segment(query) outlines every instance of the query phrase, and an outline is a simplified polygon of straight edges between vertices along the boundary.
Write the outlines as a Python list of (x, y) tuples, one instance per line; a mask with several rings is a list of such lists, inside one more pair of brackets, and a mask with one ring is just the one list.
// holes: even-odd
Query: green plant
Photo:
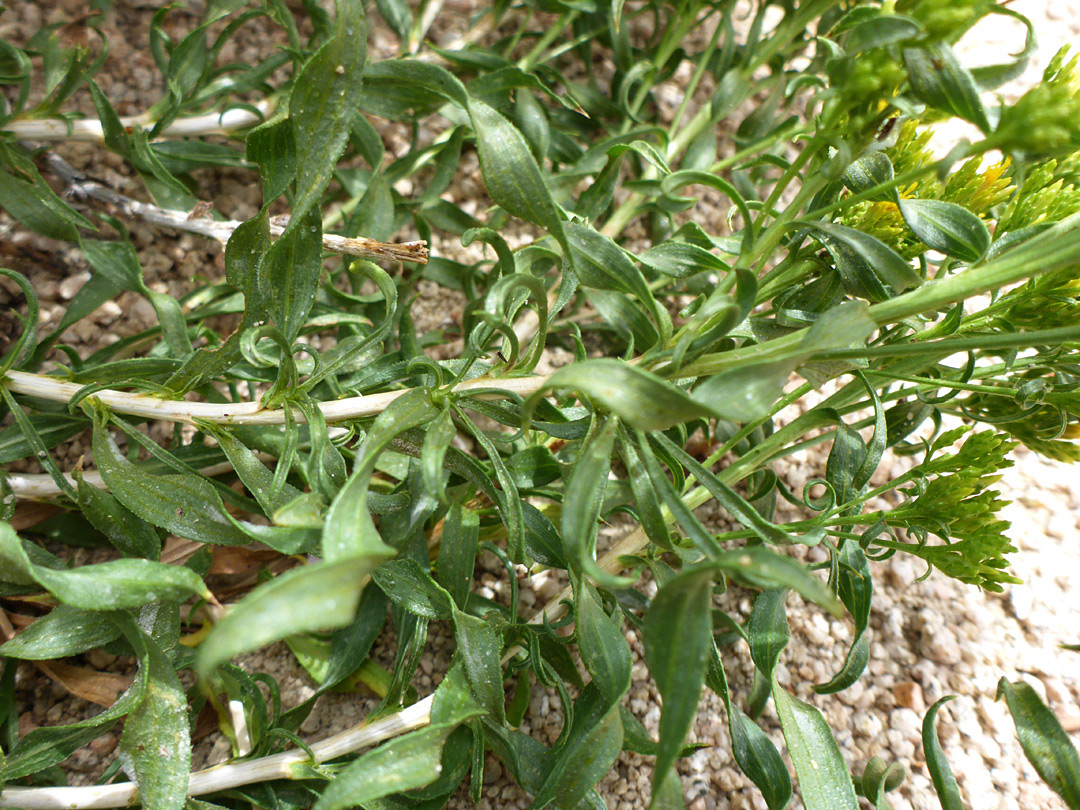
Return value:
[[(911, 553), (942, 574), (994, 591), (1009, 585), (1007, 527), (993, 486), (1016, 442), (1065, 460), (1076, 458), (1080, 193), (1073, 169), (1080, 137), (1075, 60), (1059, 53), (1038, 86), (1013, 107), (989, 108), (983, 96), (1027, 62), (1033, 42), (1008, 63), (969, 72), (950, 48), (984, 14), (1013, 13), (989, 0), (763, 3), (737, 21), (733, 2), (493, 4), (450, 49), (424, 43), (440, 2), (376, 4), (402, 49), (398, 57), (369, 61), (361, 0), (339, 0), (333, 16), (306, 0), (303, 30), (285, 3), (217, 0), (179, 42), (166, 34), (167, 9), (154, 16), (149, 40), (166, 89), (146, 115), (121, 120), (92, 78), (103, 62), (89, 41), (48, 27), (23, 47), (3, 42), (0, 203), (19, 226), (78, 246), (94, 271), (53, 333), (39, 335), (36, 291), (19, 273), (0, 271), (26, 296), (21, 331), (2, 359), (0, 462), (36, 459), (44, 474), (0, 474), (5, 520), (21, 497), (50, 497), (73, 514), (61, 541), (91, 534), (117, 558), (74, 568), (30, 538), (0, 523), (0, 598), (33, 596), (42, 616), (0, 648), (1, 806), (121, 806), (181, 807), (188, 793), (231, 806), (438, 807), (466, 780), (478, 792), (487, 748), (541, 807), (602, 807), (594, 786), (625, 747), (655, 754), (652, 806), (682, 805), (675, 767), (706, 684), (726, 700), (736, 760), (773, 808), (786, 807), (793, 790), (780, 754), (752, 718), (773, 698), (808, 810), (857, 808), (856, 786), (820, 713), (788, 693), (773, 676), (788, 637), (785, 601), (790, 590), (857, 627), (844, 668), (818, 691), (836, 692), (856, 682), (869, 661), (870, 560)], [(110, 709), (86, 721), (19, 735), (11, 697), (17, 660), (46, 661), (103, 647), (137, 657), (137, 680)], [(324, 692), (351, 677), (378, 684), (383, 702), (362, 727), (309, 747), (296, 734), (314, 699), (282, 714), (230, 659), (284, 638), (300, 649)], [(148, 287), (121, 217), (225, 240), (224, 277), (178, 300)], [(209, 546), (261, 545), (298, 561), (223, 611), (204, 581), (211, 557), (205, 548), (180, 565), (160, 561), (168, 534)], [(713, 596), (731, 582), (760, 592), (747, 625), (724, 623), (749, 644), (758, 675), (747, 713), (730, 693), (714, 640)], [(160, 325), (82, 358), (61, 343), (64, 330), (122, 291), (147, 298)], [(262, 179), (262, 210), (244, 223), (203, 219), (191, 172), (224, 164)], [(136, 201), (74, 170), (40, 144), (68, 139), (95, 140), (130, 163), (155, 204)], [(55, 765), (125, 717), (119, 767), (134, 781), (65, 790)], [(642, 630), (648, 667), (664, 702), (659, 741), (646, 743), (621, 704), (632, 677), (626, 622)], [(217, 707), (237, 760), (190, 775), (190, 720), (205, 703)], [(417, 701), (409, 686), (432, 622), (448, 622), (457, 648), (440, 688)], [(559, 690), (566, 718), (553, 749), (517, 730), (532, 680)], [(283, 47), (259, 65), (218, 65), (223, 44), (257, 18), (278, 25)], [(453, 329), (419, 332), (411, 308), (422, 279), (458, 293), (465, 305)], [(798, 494), (786, 489), (769, 466), (797, 449), (831, 441), (826, 476)], [(535, 616), (523, 615), (517, 600), (519, 574), (564, 571), (570, 586)], [(936, 160), (926, 149), (926, 124), (949, 116), (971, 121), (985, 136)], [(444, 198), (464, 159), (475, 152), (491, 206), (474, 215)], [(490, 249), (471, 265), (387, 241), (401, 230)], [(481, 598), (471, 585), (479, 548), (505, 562), (511, 604)], [(97, 473), (61, 469), (49, 450), (88, 430)], [(389, 606), (399, 648), (389, 674), (364, 664)], [(857, 787), (881, 808), (899, 772), (873, 761)], [(870, 488), (886, 449), (921, 456), (907, 474)], [(828, 549), (827, 580), (787, 552), (798, 544)], [(598, 526), (619, 513), (637, 526), (600, 553)], [(719, 534), (693, 512), (714, 499), (739, 527)], [(409, 135), (405, 153), (388, 156), (379, 130), (391, 124)], [(659, 92), (686, 65), (683, 102), (669, 110)], [(807, 508), (807, 520), (776, 522), (776, 494)], [(88, 87), (98, 120), (78, 119), (67, 102)], [(107, 202), (111, 213), (58, 196), (41, 171), (62, 179), (71, 197)], [(214, 624), (193, 648), (179, 642), (197, 615)], [(730, 207), (725, 224), (695, 217), (704, 200)], [(736, 121), (733, 153), (717, 153), (717, 128)], [(148, 438), (144, 425), (175, 423), (168, 447)], [(557, 348), (575, 361), (547, 374), (536, 370)], [(887, 512), (863, 508), (879, 495), (893, 498)], [(699, 432), (709, 449), (696, 455), (686, 448)], [(286, 222), (269, 216), (280, 199), (290, 210)], [(639, 586), (646, 568), (659, 590)]]
[[(1032, 687), (1024, 681), (1009, 682), (1007, 678), (1000, 678), (996, 699), (1004, 698), (1015, 723), (1017, 734), (1025, 754), (1043, 781), (1060, 796), (1071, 810), (1080, 806), (1080, 757), (1057, 717), (1042, 701)], [(964, 810), (958, 786), (938, 741), (934, 724), (938, 710), (953, 697), (947, 695), (931, 706), (924, 719), (922, 734), (927, 765), (943, 810)]]

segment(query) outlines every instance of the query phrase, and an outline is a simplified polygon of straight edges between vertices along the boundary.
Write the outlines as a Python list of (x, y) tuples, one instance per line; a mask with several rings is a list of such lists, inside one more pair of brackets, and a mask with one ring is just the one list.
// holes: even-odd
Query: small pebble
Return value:
[(920, 716), (925, 713), (926, 708), (923, 696), (922, 690), (919, 684), (913, 681), (905, 681), (893, 686), (892, 691), (898, 706), (911, 710), (916, 714)]
[(58, 289), (59, 296), (66, 301), (72, 299), (78, 291), (90, 278), (90, 273), (86, 272), (70, 275), (60, 283)]

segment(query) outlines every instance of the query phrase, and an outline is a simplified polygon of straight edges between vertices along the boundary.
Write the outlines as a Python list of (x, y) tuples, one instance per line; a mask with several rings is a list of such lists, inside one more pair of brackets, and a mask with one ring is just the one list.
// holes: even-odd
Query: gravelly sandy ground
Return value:
[[(912, 774), (892, 799), (894, 810), (938, 808), (922, 760), (919, 726), (924, 708), (944, 694), (959, 695), (941, 714), (940, 736), (969, 806), (975, 810), (1063, 807), (1038, 778), (1022, 755), (1006, 710), (993, 700), (999, 677), (1026, 677), (1061, 716), (1080, 716), (1080, 669), (1076, 655), (1057, 651), (1057, 644), (1080, 641), (1080, 607), (1069, 595), (1077, 574), (1076, 544), (1080, 486), (1071, 470), (1020, 451), (1000, 487), (1014, 503), (1008, 510), (1018, 548), (1014, 571), (1026, 581), (1004, 596), (988, 595), (938, 576), (916, 583), (921, 571), (906, 559), (873, 566), (877, 588), (872, 624), (874, 641), (869, 672), (852, 688), (831, 698), (813, 695), (810, 685), (827, 680), (840, 666), (851, 638), (850, 626), (791, 603), (792, 644), (781, 665), (779, 679), (798, 696), (823, 709), (847, 759), (857, 772), (872, 755), (906, 763)], [(704, 697), (693, 735), (705, 746), (679, 766), (691, 810), (741, 810), (766, 806), (732, 761), (724, 711), (718, 697)], [(161, 235), (137, 228), (134, 235), (151, 285), (179, 295), (197, 274), (220, 277), (220, 251), (185, 235), (162, 246)], [(153, 98), (151, 64), (135, 38), (118, 37), (102, 86), (124, 114), (138, 112)], [(1034, 20), (1043, 46), (1035, 67), (1005, 93), (1033, 80), (1059, 44), (1075, 40), (1080, 30), (1080, 4), (1066, 0), (1018, 2), (1011, 6)], [(651, 766), (644, 757), (626, 753), (599, 787), (612, 810), (630, 810), (647, 804)], [(99, 311), (72, 341), (88, 352), (104, 329), (125, 335), (154, 319), (142, 303), (120, 301)], [(301, 731), (315, 740), (357, 722), (371, 705), (348, 694), (326, 696)], [(995, 63), (1022, 44), (1020, 30), (1004, 16), (985, 23), (964, 44), (976, 63)], [(86, 709), (47, 683), (23, 684), (27, 723), (66, 722)], [(245, 660), (246, 666), (268, 672), (280, 681), (287, 705), (302, 700), (312, 689), (283, 644)], [(36, 267), (43, 294), (45, 318), (59, 319), (62, 304), (77, 289), (78, 256), (56, 256), (56, 266)], [(239, 176), (204, 177), (203, 199), (214, 199), (218, 210), (240, 219), (255, 213), (254, 203)], [(655, 734), (659, 717), (657, 694), (650, 688), (638, 638), (630, 634), (636, 660), (628, 706)], [(561, 714), (557, 695), (535, 687), (525, 729), (550, 742), (558, 734)], [(528, 800), (489, 759), (480, 809), (527, 807)], [(447, 637), (434, 626), (427, 656), (415, 684), (420, 694), (430, 693), (447, 666), (452, 649)], [(778, 472), (794, 490), (824, 470), (823, 450), (793, 455)], [(25, 3), (16, 9), (19, 24), (33, 31), (41, 19), (70, 18), (82, 3)], [(111, 754), (115, 738), (105, 737), (70, 760), (73, 782), (87, 780)], [(93, 159), (94, 172), (127, 191), (132, 187), (116, 159), (76, 148), (65, 153), (79, 166)], [(745, 646), (723, 653), (734, 693), (746, 696), (753, 670)], [(210, 736), (197, 751), (196, 766), (227, 757), (226, 741)], [(522, 597), (539, 605), (559, 587), (551, 580)], [(749, 613), (749, 594), (732, 593), (728, 607), (736, 615)], [(783, 745), (771, 706), (762, 721), (775, 742)], [(16, 246), (15, 260), (33, 264), (32, 245)], [(500, 594), (500, 580), (492, 573), (481, 584)], [(393, 639), (380, 640), (380, 655), (390, 655)], [(959, 128), (942, 135), (945, 143), (964, 134)], [(436, 290), (428, 290), (431, 307), (442, 300)], [(451, 807), (473, 807), (463, 794)], [(259, 44), (241, 42), (240, 55)], [(73, 458), (84, 448), (70, 447)]]

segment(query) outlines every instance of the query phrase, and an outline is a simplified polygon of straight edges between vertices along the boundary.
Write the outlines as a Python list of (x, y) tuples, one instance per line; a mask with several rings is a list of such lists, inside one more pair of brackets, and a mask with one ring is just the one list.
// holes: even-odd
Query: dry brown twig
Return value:
[[(122, 215), (140, 219), (152, 225), (196, 234), (214, 239), (225, 244), (242, 222), (237, 220), (216, 220), (204, 218), (209, 209), (205, 203), (190, 211), (171, 210), (130, 198), (99, 182), (83, 175), (55, 153), (47, 153), (45, 159), (51, 170), (66, 183), (68, 194), (76, 198), (94, 199), (112, 206)], [(388, 243), (362, 237), (347, 237), (335, 234), (323, 234), (323, 248), (328, 251), (364, 258), (426, 264), (428, 259), (427, 243), (423, 240), (400, 243)], [(279, 238), (288, 226), (289, 217), (285, 215), (270, 219), (270, 234), (272, 238)]]
[[(264, 409), (258, 401), (225, 404), (171, 400), (110, 389), (96, 391), (94, 396), (115, 412), (175, 422), (193, 424), (198, 420), (226, 425), (281, 425), (286, 423), (286, 412), (281, 409)], [(10, 370), (0, 382), (12, 392), (58, 402), (68, 402), (82, 389), (82, 385), (43, 375)], [(319, 405), (327, 422), (332, 423), (379, 414), (408, 390), (401, 390), (324, 402)], [(482, 391), (481, 396), (496, 397), (508, 395), (529, 396), (542, 388), (548, 378), (543, 375), (517, 378), (472, 380), (462, 383), (454, 389), (459, 392)], [(55, 497), (61, 490), (47, 474), (6, 473), (6, 482), (17, 498), (27, 499)], [(215, 475), (232, 468), (228, 463), (205, 469), (202, 474)], [(87, 472), (82, 475), (90, 483), (99, 487), (104, 485), (97, 473)], [(296, 422), (305, 422), (303, 414), (297, 411), (291, 415)]]

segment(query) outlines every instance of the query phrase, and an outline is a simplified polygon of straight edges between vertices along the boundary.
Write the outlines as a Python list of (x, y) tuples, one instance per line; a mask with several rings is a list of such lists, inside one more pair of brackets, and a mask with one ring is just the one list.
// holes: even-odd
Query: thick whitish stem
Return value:
[[(270, 115), (274, 107), (274, 102), (268, 98), (254, 105), (255, 109), (237, 108), (198, 116), (179, 118), (167, 126), (156, 136), (160, 138), (179, 138), (209, 135), (223, 135), (258, 125)], [(14, 134), (17, 139), (39, 141), (71, 141), (105, 143), (102, 123), (95, 119), (37, 119), (33, 120), (17, 120), (6, 123), (3, 129)], [(129, 130), (135, 126), (150, 128), (155, 123), (144, 114), (121, 118), (121, 124)]]
[[(441, 45), (441, 49), (446, 52), (452, 52), (466, 49), (471, 45), (479, 41), (493, 29), (497, 21), (494, 12), (489, 8), (483, 12), (482, 17), (467, 33)], [(441, 54), (434, 52), (425, 52), (417, 56), (418, 61), (441, 63), (446, 63), (446, 59)], [(438, 4), (432, 2), (433, 6)]]
[[(190, 774), (187, 796), (203, 795), (263, 781), (294, 778), (308, 766), (337, 758), (426, 726), (430, 721), (432, 695), (411, 706), (368, 724), (355, 727), (313, 744), (314, 764), (305, 751), (297, 749), (253, 760), (219, 765)], [(0, 794), (0, 807), (23, 808), (27, 810), (90, 810), (94, 808), (127, 807), (137, 802), (137, 787), (132, 782), (97, 786), (32, 788), (8, 787)]]
[[(4, 473), (6, 482), (13, 492), (16, 498), (23, 499), (41, 499), (54, 497), (62, 493), (60, 488), (48, 474)], [(88, 484), (102, 489), (106, 488), (101, 476), (97, 471), (88, 471), (81, 474), (82, 479)], [(231, 463), (226, 462), (199, 470), (203, 475), (210, 476), (218, 475), (233, 469)], [(77, 486), (77, 481), (71, 473), (65, 473), (65, 477), (72, 486)]]
[[(4, 480), (13, 493), (16, 499), (29, 500), (47, 499), (61, 495), (63, 491), (50, 475), (42, 473), (3, 473)], [(233, 466), (229, 461), (199, 469), (200, 474), (209, 477), (223, 474), (233, 470)], [(81, 477), (87, 484), (102, 489), (108, 489), (98, 471), (89, 470), (81, 473)], [(77, 480), (70, 472), (63, 475), (73, 487), (77, 487)], [(274, 457), (265, 453), (256, 453), (257, 457), (264, 462), (272, 461)], [(343, 432), (343, 428), (336, 429)]]
[[(264, 409), (258, 401), (225, 404), (162, 399), (154, 396), (104, 389), (91, 395), (108, 408), (118, 413), (153, 419), (192, 424), (197, 420), (225, 425), (286, 425), (286, 412), (282, 409)], [(84, 386), (47, 376), (10, 370), (1, 383), (12, 392), (58, 402), (69, 402)], [(403, 390), (347, 398), (319, 403), (326, 422), (331, 423), (379, 414), (408, 390)], [(461, 383), (452, 390), (457, 393), (482, 392), (482, 396), (496, 398), (507, 395), (529, 396), (542, 388), (548, 378), (543, 376), (517, 378), (477, 379)], [(293, 411), (293, 419), (297, 422), (305, 422), (302, 412)]]
[(409, 37), (408, 48), (410, 54), (417, 55), (432, 25), (442, 12), (446, 0), (432, 0), (425, 5), (421, 15)]

